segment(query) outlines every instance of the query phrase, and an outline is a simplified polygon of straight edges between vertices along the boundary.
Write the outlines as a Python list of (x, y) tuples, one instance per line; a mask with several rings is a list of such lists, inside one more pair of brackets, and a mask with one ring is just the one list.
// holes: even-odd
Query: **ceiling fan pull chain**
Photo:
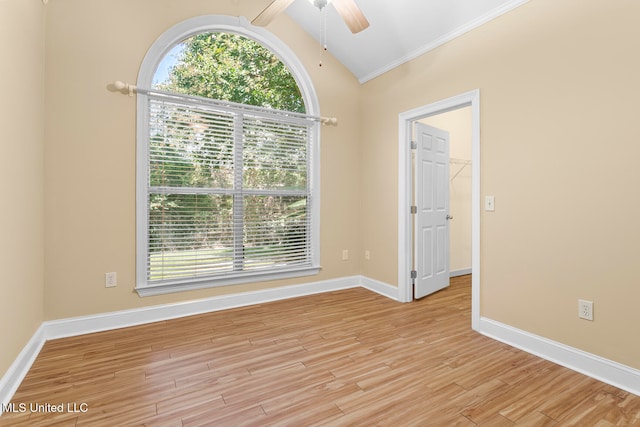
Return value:
[(320, 45), (321, 49), (320, 52), (320, 56), (319, 67), (322, 67), (323, 63), (322, 62), (323, 57), (323, 53), (328, 50), (327, 47), (327, 34), (326, 29), (327, 25), (326, 14), (326, 7), (319, 10), (321, 14), (320, 21), (320, 38), (321, 36)]
[(324, 9), (321, 11), (322, 15), (321, 19), (323, 23), (323, 29), (322, 38), (323, 36), (322, 44), (323, 50), (326, 51), (327, 49), (327, 11), (328, 10)]

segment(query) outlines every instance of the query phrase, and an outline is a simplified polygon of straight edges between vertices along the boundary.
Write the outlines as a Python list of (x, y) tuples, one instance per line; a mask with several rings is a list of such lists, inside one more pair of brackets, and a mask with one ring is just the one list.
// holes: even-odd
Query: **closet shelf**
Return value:
[(450, 164), (452, 165), (456, 165), (460, 166), (456, 173), (451, 177), (450, 181), (453, 182), (453, 181), (466, 167), (471, 165), (472, 162), (470, 160), (454, 158), (450, 158)]

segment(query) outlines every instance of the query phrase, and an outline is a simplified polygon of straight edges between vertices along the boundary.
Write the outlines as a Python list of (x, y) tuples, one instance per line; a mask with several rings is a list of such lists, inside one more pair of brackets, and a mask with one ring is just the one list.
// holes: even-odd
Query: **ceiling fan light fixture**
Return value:
[(310, 3), (314, 6), (321, 10), (327, 5), (331, 3), (331, 0), (309, 0)]

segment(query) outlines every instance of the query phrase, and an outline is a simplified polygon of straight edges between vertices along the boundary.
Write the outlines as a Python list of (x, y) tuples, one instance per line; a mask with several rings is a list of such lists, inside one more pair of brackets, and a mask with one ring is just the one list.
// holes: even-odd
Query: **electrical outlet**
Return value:
[(370, 260), (371, 256), (370, 254), (370, 250), (365, 250), (365, 260)]
[(109, 288), (110, 287), (116, 287), (117, 285), (117, 273), (115, 272), (111, 272), (109, 273), (105, 273), (105, 287)]
[(578, 317), (587, 320), (593, 321), (593, 302), (591, 301), (583, 300), (579, 299), (578, 302)]

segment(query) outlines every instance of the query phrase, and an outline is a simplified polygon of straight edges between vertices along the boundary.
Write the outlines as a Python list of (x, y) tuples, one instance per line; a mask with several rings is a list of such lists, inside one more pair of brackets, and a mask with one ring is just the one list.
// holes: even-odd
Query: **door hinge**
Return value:
[(415, 141), (411, 141), (411, 149), (417, 149), (417, 142)]
[(412, 214), (416, 214), (418, 213), (417, 206), (411, 206), (410, 209), (410, 213)]
[(411, 277), (412, 279), (416, 279), (417, 277), (417, 272), (416, 270), (412, 270), (411, 273)]

